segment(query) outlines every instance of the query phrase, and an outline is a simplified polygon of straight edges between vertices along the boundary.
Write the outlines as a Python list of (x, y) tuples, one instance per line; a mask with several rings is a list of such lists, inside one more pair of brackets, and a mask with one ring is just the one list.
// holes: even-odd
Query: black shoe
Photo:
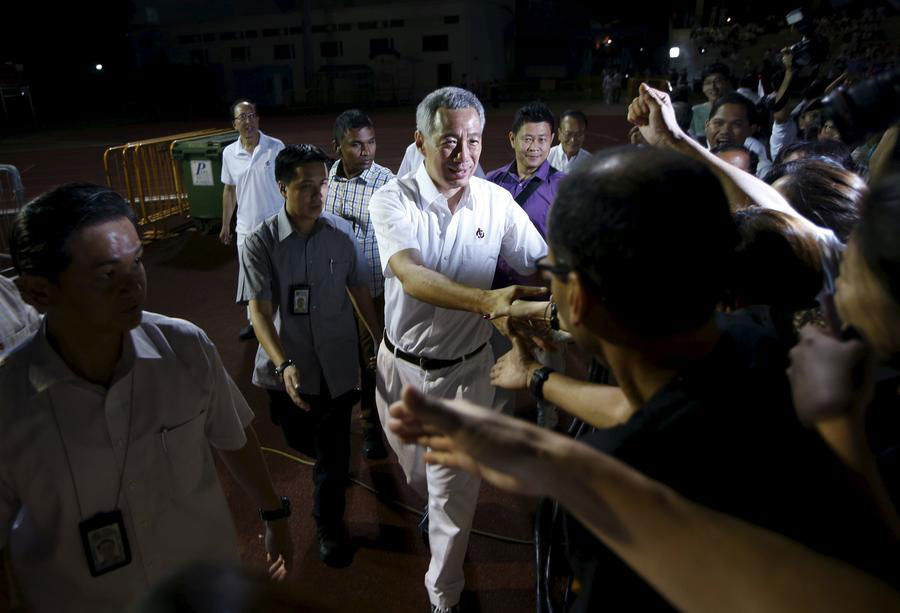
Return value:
[(421, 538), (426, 547), (430, 548), (429, 533), (429, 523), (428, 506), (426, 505), (425, 509), (421, 517), (421, 519), (418, 525), (418, 530)]
[(319, 554), (320, 560), (328, 566), (335, 568), (343, 568), (349, 565), (351, 561), (350, 548), (346, 533), (342, 525), (335, 527), (317, 527), (317, 535), (319, 543)]
[(371, 429), (364, 432), (363, 451), (364, 456), (369, 460), (382, 460), (388, 458), (388, 453), (383, 441), (380, 429)]
[(248, 325), (242, 328), (239, 333), (239, 339), (243, 341), (249, 340), (255, 338), (255, 333), (252, 324), (248, 324)]

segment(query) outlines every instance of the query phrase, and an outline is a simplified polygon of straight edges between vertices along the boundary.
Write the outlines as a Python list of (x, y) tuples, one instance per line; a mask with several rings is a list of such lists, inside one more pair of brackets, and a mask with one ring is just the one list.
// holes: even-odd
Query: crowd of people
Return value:
[[(451, 86), (432, 91), (416, 107), (415, 135), (397, 175), (377, 162), (376, 126), (362, 110), (348, 109), (335, 119), (332, 153), (310, 144), (286, 144), (261, 132), (259, 110), (246, 98), (229, 107), (239, 138), (223, 152), (223, 243), (236, 243), (239, 259), (238, 298), (250, 321), (239, 337), (258, 341), (251, 382), (268, 393), (270, 417), (289, 447), (315, 459), (313, 509), (296, 509), (272, 485), (246, 403), (212, 342), (192, 323), (145, 311), (143, 249), (131, 209), (121, 196), (103, 187), (71, 183), (36, 198), (18, 214), (10, 242), (17, 279), (1, 287), (10, 302), (0, 380), (0, 547), (7, 549), (23, 600), (32, 611), (159, 609), (165, 599), (190, 600), (220, 584), (190, 563), (238, 564), (238, 547), (210, 445), (260, 511), (272, 580), (283, 581), (292, 568), (291, 513), (312, 513), (322, 563), (345, 568), (352, 557), (344, 515), (352, 407), (361, 404), (364, 455), (374, 461), (395, 453), (408, 485), (428, 502), (419, 524), (431, 551), (424, 586), (432, 613), (459, 612), (465, 555), (482, 479), (509, 490), (559, 500), (575, 599), (569, 609), (804, 610), (893, 610), (900, 607), (898, 361), (900, 354), (900, 175), (895, 171), (896, 126), (874, 134), (872, 152), (860, 160), (819, 103), (789, 108), (791, 55), (784, 52), (785, 77), (770, 138), (759, 140), (756, 104), (736, 91), (721, 67), (704, 75), (705, 104), (694, 108), (644, 84), (628, 108), (633, 144), (590, 154), (582, 149), (589, 118), (575, 108), (556, 116), (542, 101), (529, 102), (516, 111), (508, 136), (512, 160), (485, 174), (479, 165), (486, 112), (474, 93)], [(576, 438), (507, 414), (520, 389), (583, 425)], [(592, 362), (587, 379), (571, 365), (575, 354)], [(263, 584), (257, 597), (275, 598)]]

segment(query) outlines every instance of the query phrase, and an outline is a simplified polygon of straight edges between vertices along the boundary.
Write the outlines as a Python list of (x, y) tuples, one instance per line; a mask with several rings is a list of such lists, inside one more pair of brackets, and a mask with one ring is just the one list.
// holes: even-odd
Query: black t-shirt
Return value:
[[(894, 572), (895, 543), (860, 487), (817, 434), (801, 425), (793, 410), (785, 371), (787, 360), (785, 349), (772, 334), (743, 316), (721, 316), (717, 319), (722, 335), (713, 352), (683, 370), (621, 426), (591, 432), (581, 440), (620, 459), (647, 476), (663, 483), (695, 502), (783, 534), (825, 554), (841, 558), (887, 578)], [(569, 560), (581, 585), (574, 611), (667, 610), (672, 607), (645, 582), (572, 517), (565, 517)]]

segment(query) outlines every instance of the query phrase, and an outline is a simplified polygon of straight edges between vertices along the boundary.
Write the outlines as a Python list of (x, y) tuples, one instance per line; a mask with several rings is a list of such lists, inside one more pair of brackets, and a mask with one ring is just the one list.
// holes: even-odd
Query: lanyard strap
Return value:
[[(128, 417), (128, 422), (125, 447), (122, 465), (120, 472), (116, 496), (113, 507), (117, 509), (122, 488), (129, 449), (130, 448), (133, 407), (134, 380), (136, 376), (136, 371), (133, 366), (131, 374), (131, 380)], [(77, 485), (73, 468), (67, 448), (58, 419), (52, 397), (52, 392), (48, 389), (48, 399), (50, 403), (51, 412), (63, 450), (72, 483), (80, 518), (84, 521), (84, 514), (78, 493)]]

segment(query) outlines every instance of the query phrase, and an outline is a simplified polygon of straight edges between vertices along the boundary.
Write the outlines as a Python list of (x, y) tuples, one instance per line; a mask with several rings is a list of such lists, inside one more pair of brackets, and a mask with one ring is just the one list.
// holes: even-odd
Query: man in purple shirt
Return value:
[[(546, 236), (546, 223), (550, 206), (555, 198), (559, 183), (566, 175), (551, 168), (547, 160), (554, 136), (556, 126), (553, 114), (544, 103), (537, 101), (526, 104), (517, 111), (509, 135), (510, 143), (516, 158), (510, 163), (488, 173), (486, 179), (508, 190), (517, 202), (525, 211), (542, 236)], [(517, 274), (500, 258), (492, 287), (497, 288), (515, 284), (528, 284), (529, 280)]]

